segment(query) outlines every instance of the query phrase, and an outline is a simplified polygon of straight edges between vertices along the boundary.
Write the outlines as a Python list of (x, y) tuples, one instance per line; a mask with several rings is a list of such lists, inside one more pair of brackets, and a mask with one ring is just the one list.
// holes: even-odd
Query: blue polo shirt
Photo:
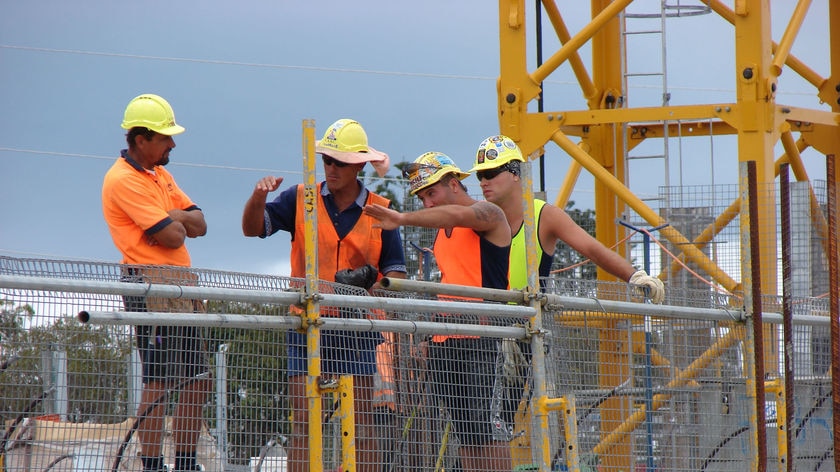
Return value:
[[(297, 185), (293, 185), (279, 194), (272, 202), (267, 202), (264, 217), (264, 231), (260, 237), (264, 238), (282, 230), (290, 233), (293, 241), (295, 237), (294, 231), (296, 215), (297, 195)], [(361, 216), (369, 191), (363, 186), (361, 191), (355, 202), (342, 212), (338, 210), (333, 196), (327, 186), (325, 181), (321, 183), (321, 199), (320, 204), (324, 205), (340, 239), (344, 238), (353, 227)], [(382, 249), (379, 262), (379, 269), (382, 274), (394, 271), (406, 273), (405, 261), (400, 234), (398, 230), (382, 230)]]

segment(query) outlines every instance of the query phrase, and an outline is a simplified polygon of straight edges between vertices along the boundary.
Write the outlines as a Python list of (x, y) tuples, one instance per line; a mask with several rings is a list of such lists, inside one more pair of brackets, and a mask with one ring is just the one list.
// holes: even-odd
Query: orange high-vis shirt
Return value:
[(190, 199), (176, 184), (171, 174), (161, 166), (156, 166), (153, 172), (144, 169), (132, 160), (119, 157), (105, 175), (102, 188), (102, 205), (104, 217), (115, 245), (123, 255), (122, 262), (126, 264), (142, 264), (190, 266), (190, 257), (185, 244), (175, 249), (149, 244), (149, 237), (173, 222), (167, 212), (172, 209), (187, 210), (198, 209)]

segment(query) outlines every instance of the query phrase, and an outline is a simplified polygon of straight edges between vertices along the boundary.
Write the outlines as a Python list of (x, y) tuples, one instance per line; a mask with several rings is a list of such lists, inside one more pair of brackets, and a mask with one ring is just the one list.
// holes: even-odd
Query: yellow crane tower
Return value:
[[(797, 181), (811, 182), (800, 154), (809, 148), (823, 156), (840, 156), (840, 1), (824, 0), (828, 35), (821, 53), (827, 54), (828, 76), (824, 76), (790, 52), (795, 41), (812, 6), (810, 0), (798, 0), (782, 33), (775, 41), (771, 33), (771, 0), (695, 0), (691, 6), (680, 0), (661, 0), (652, 14), (667, 20), (676, 16), (709, 15), (732, 28), (734, 64), (718, 73), (730, 76), (735, 95), (729, 102), (670, 105), (666, 86), (660, 106), (632, 107), (627, 83), (632, 73), (626, 66), (633, 6), (641, 0), (591, 0), (588, 21), (574, 33), (568, 29), (567, 16), (587, 6), (582, 2), (499, 0), (500, 75), (497, 82), (499, 131), (515, 140), (532, 162), (544, 155), (547, 143), (553, 143), (572, 158), (555, 203), (564, 208), (583, 169), (593, 176), (597, 238), (627, 256), (628, 246), (622, 243), (626, 230), (615, 223), (631, 211), (652, 228), (667, 222), (658, 211), (633, 192), (628, 172), (633, 150), (647, 141), (662, 141), (667, 166), (667, 139), (678, 136), (682, 140), (731, 135), (738, 149), (716, 153), (737, 157), (737, 162), (724, 162), (738, 178), (742, 196), (747, 184), (744, 164), (751, 163), (758, 188), (766, 189), (758, 194), (757, 226), (750, 224), (750, 218), (740, 217), (740, 236), (755, 234), (761, 263), (758, 282), (750, 273), (748, 254), (742, 253), (737, 273), (728, 273), (702, 250), (719, 229), (747, 210), (738, 198), (714, 219), (714, 224), (691, 239), (672, 226), (663, 227), (658, 234), (680, 250), (679, 258), (700, 268), (704, 276), (731, 294), (745, 294), (757, 282), (763, 295), (777, 295), (778, 281), (776, 194), (773, 186), (781, 164), (788, 163)], [(543, 84), (563, 66), (571, 68), (587, 108), (543, 111), (540, 103)], [(780, 75), (796, 74), (814, 89), (815, 108), (805, 108), (777, 102)], [(534, 55), (535, 42), (531, 15), (544, 14), (556, 35), (557, 50), (546, 52), (537, 64), (529, 64), (528, 57)], [(604, 351), (602, 367), (618, 370), (601, 378), (625, 379), (627, 366)], [(622, 421), (616, 415), (626, 400), (614, 399), (601, 420), (614, 426)], [(829, 227), (821, 212), (814, 211), (813, 230), (827, 242)], [(682, 267), (672, 262), (661, 267), (660, 278), (673, 278)], [(629, 442), (615, 448), (616, 456), (631, 456)], [(824, 176), (829, 187), (838, 185), (840, 165), (833, 175)], [(603, 464), (609, 470), (617, 470), (629, 464)], [(599, 269), (599, 280), (612, 280), (610, 275)], [(695, 51), (669, 51), (689, 58)], [(695, 64), (699, 67), (723, 67), (719, 64)], [(811, 206), (818, 206), (811, 187)], [(612, 340), (602, 339), (602, 351)], [(772, 347), (773, 333), (764, 342)], [(704, 38), (697, 38), (698, 49)]]

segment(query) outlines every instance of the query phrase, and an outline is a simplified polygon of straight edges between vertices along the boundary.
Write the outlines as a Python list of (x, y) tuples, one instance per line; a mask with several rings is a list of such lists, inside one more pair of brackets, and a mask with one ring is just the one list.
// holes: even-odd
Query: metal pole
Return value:
[(745, 359), (747, 376), (746, 381), (746, 393), (749, 400), (749, 414), (750, 424), (755, 428), (751, 437), (751, 471), (766, 471), (766, 429), (763, 340), (760, 259), (757, 182), (755, 161), (744, 161), (739, 164), (739, 186), (742, 202), (746, 202), (747, 213), (742, 212), (740, 233), (742, 252), (742, 279), (746, 324)]
[(838, 279), (838, 247), (837, 237), (838, 231), (837, 210), (837, 182), (832, 179), (836, 176), (835, 161), (835, 154), (828, 154), (826, 160), (828, 183), (828, 200), (827, 205), (829, 236), (828, 252), (829, 270), (829, 302), (831, 318), (830, 328), (831, 350), (832, 359), (831, 368), (834, 444), (834, 458), (835, 470), (840, 470), (840, 456), (835, 452), (840, 450), (840, 437), (837, 433), (840, 429), (840, 361), (840, 320), (837, 316), (840, 312), (840, 279)]
[[(653, 444), (652, 418), (653, 410), (652, 363), (651, 353), (652, 351), (652, 320), (650, 314), (645, 314), (644, 319), (645, 363), (645, 415), (646, 437), (647, 441), (646, 448), (647, 457), (646, 459), (647, 471), (655, 471)], [(667, 226), (667, 223), (656, 227), (648, 231), (644, 231), (631, 225), (623, 220), (618, 220), (619, 224), (634, 230), (643, 234), (643, 258), (644, 270), (649, 274), (651, 273), (650, 262), (650, 231), (656, 231)], [(649, 304), (650, 302), (647, 292), (645, 294), (645, 302)]]
[(782, 270), (783, 277), (782, 282), (784, 358), (784, 382), (785, 416), (784, 427), (779, 429), (786, 434), (784, 444), (786, 450), (783, 455), (781, 448), (783, 444), (779, 444), (779, 460), (784, 460), (786, 464), (786, 470), (790, 472), (794, 471), (794, 462), (793, 439), (790, 428), (794, 421), (795, 398), (794, 393), (794, 351), (792, 319), (793, 305), (793, 298), (791, 204), (789, 173), (789, 164), (785, 163), (780, 166), (779, 174), (780, 186)]
[(216, 358), (216, 412), (217, 424), (215, 431), (221, 456), (223, 466), (227, 466), (229, 456), (227, 436), (228, 432), (227, 415), (227, 362), (226, 355), (228, 348), (227, 344), (221, 344), (218, 348)]
[(305, 243), (307, 248), (305, 256), (305, 296), (304, 304), (305, 310), (302, 316), (302, 323), (306, 330), (307, 366), (307, 375), (305, 383), (305, 394), (308, 405), (308, 428), (309, 472), (320, 472), (323, 468), (323, 440), (321, 431), (322, 404), (319, 383), (321, 373), (320, 366), (320, 330), (318, 324), (320, 313), (318, 290), (318, 271), (317, 216), (318, 200), (315, 171), (315, 120), (303, 120), (302, 127), (304, 182), (304, 194)]

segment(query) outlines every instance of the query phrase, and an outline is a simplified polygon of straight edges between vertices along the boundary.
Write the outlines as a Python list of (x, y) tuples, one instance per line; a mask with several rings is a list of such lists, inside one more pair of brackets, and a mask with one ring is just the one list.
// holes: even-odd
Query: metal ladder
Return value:
[[(666, 25), (669, 18), (692, 16), (706, 14), (711, 11), (708, 6), (701, 4), (689, 5), (683, 0), (646, 0), (632, 3), (622, 14), (622, 73), (625, 107), (639, 98), (642, 103), (633, 103), (633, 107), (668, 107), (671, 98), (667, 77), (667, 56)], [(626, 178), (627, 183), (631, 183), (631, 169), (641, 167), (632, 165), (644, 161), (657, 160), (661, 162), (661, 186), (670, 187), (671, 181), (669, 142), (669, 122), (665, 121), (663, 125), (663, 135), (660, 143), (654, 146), (644, 143), (637, 149), (629, 150), (628, 142), (644, 136), (644, 123), (624, 124), (622, 131)], [(647, 88), (658, 90), (658, 96), (631, 95), (631, 87), (638, 91)], [(667, 206), (668, 202), (662, 202), (660, 196), (646, 196), (640, 192), (642, 200), (651, 201), (651, 205)], [(642, 172), (647, 178), (660, 176), (648, 172)]]

